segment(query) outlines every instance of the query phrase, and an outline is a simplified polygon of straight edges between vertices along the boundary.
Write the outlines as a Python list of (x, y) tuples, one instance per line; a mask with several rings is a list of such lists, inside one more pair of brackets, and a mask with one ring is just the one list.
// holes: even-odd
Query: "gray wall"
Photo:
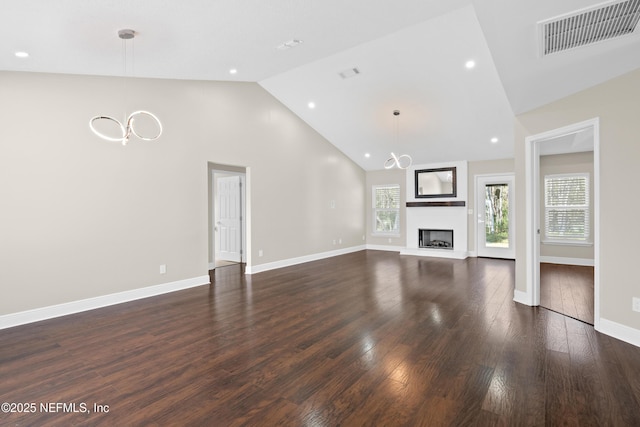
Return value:
[[(0, 200), (2, 204), (0, 211), (0, 315), (207, 275), (208, 266), (209, 219), (209, 183), (208, 162), (247, 167), (250, 228), (249, 264), (256, 265), (361, 245), (365, 229), (365, 172), (259, 86), (253, 83), (180, 81), (153, 79), (130, 79), (125, 97), (121, 78), (0, 72)], [(124, 112), (143, 108), (160, 116), (166, 131), (158, 142), (131, 141), (127, 147), (101, 140), (90, 132), (87, 121), (96, 114), (122, 116)], [(159, 264), (167, 264), (167, 274), (159, 275)], [(342, 245), (331, 244), (336, 237), (342, 239)]]

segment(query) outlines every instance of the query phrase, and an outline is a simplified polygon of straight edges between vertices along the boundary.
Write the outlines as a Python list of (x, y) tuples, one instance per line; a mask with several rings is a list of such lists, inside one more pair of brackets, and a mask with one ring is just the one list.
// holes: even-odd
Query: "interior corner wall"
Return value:
[[(468, 215), (468, 251), (472, 253), (477, 253), (477, 226), (476, 197), (475, 178), (479, 175), (495, 175), (511, 173), (515, 173), (513, 157), (505, 159), (501, 159), (482, 161), (472, 161), (468, 162), (468, 185), (467, 208), (474, 212)], [(518, 192), (520, 188), (525, 186), (520, 187), (518, 182), (516, 182), (513, 191)]]
[[(637, 225), (637, 213), (640, 209), (640, 198), (636, 197), (635, 185), (640, 157), (640, 145), (637, 140), (640, 133), (640, 104), (640, 69), (515, 117), (516, 183), (524, 183), (526, 172), (524, 138), (598, 117), (600, 125), (600, 151), (599, 156), (600, 174), (600, 249), (600, 263), (599, 268), (601, 317), (636, 331), (640, 330), (640, 314), (631, 310), (632, 297), (640, 297), (640, 284), (636, 270), (637, 256), (637, 245), (640, 240), (640, 229)], [(524, 191), (518, 191), (516, 205), (517, 219), (516, 260), (526, 260), (526, 210), (530, 208)], [(526, 262), (516, 262), (516, 288), (526, 293)]]
[[(208, 163), (235, 165), (250, 169), (251, 261), (255, 265), (363, 245), (365, 172), (256, 83), (187, 81), (155, 79), (130, 79), (123, 94), (123, 78), (12, 72), (0, 72), (0, 200), (2, 204), (0, 211), (0, 315), (8, 314), (208, 275)], [(121, 118), (124, 113), (140, 109), (151, 111), (161, 119), (165, 131), (157, 142), (145, 142), (134, 139), (125, 147), (99, 139), (88, 127), (90, 117), (105, 114)], [(159, 274), (159, 265), (166, 264), (166, 274)], [(343, 240), (339, 248), (331, 243), (337, 238)]]
[[(366, 172), (365, 204), (366, 218), (366, 241), (367, 245), (382, 247), (389, 246), (391, 250), (400, 247), (404, 248), (406, 244), (406, 171), (394, 168)], [(385, 185), (387, 184), (396, 184), (400, 186), (400, 233), (396, 236), (373, 235), (374, 219), (373, 200), (372, 187), (376, 185)]]

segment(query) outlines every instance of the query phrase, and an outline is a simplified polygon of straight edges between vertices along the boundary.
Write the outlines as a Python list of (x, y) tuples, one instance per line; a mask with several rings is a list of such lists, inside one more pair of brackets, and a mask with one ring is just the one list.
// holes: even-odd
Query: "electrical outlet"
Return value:
[(638, 312), (640, 312), (640, 298), (634, 297), (632, 297), (632, 310)]
[(160, 265), (159, 269), (159, 273), (162, 274), (166, 274), (166, 266), (167, 265), (164, 264)]
[(336, 245), (336, 241), (335, 238), (333, 241), (333, 245)]
[(258, 256), (261, 257), (263, 256), (263, 250), (260, 249), (258, 252)]
[(342, 240), (340, 237), (338, 240), (338, 244), (342, 244)]

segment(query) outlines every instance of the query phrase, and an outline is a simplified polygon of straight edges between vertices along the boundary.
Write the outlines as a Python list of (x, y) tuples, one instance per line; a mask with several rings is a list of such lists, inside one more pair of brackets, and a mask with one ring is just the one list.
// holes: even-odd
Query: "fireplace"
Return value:
[(419, 248), (439, 249), (452, 250), (454, 249), (453, 242), (453, 230), (433, 229), (418, 229), (418, 244)]

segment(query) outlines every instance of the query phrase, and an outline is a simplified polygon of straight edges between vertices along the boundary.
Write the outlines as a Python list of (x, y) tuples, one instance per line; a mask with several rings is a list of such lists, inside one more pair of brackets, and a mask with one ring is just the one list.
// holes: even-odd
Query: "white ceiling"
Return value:
[[(390, 151), (414, 156), (414, 164), (513, 157), (513, 116), (584, 89), (640, 67), (640, 36), (633, 35), (541, 59), (538, 54), (536, 22), (596, 4), (603, 0), (322, 0), (91, 0), (0, 0), (0, 70), (106, 75), (123, 75), (122, 46), (116, 30), (128, 28), (136, 30), (134, 75), (140, 77), (257, 82), (367, 171), (381, 168)], [(342, 79), (337, 73), (355, 66), (362, 72), (351, 79)], [(290, 50), (279, 50), (275, 47), (294, 38), (304, 42)], [(29, 59), (15, 58), (16, 50), (30, 53)], [(463, 65), (471, 58), (478, 64), (470, 71)], [(392, 113), (395, 108), (402, 112), (396, 119)], [(239, 71), (234, 76), (228, 73), (232, 67)], [(311, 100), (317, 108), (307, 108)]]

